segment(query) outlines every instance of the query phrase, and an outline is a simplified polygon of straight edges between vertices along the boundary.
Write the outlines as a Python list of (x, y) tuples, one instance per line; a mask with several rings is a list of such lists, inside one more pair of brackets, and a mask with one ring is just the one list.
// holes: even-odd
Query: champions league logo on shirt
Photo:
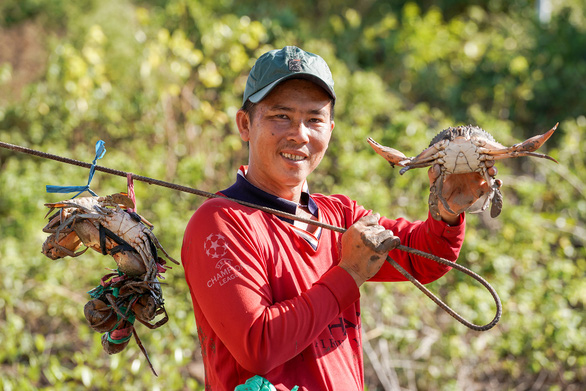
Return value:
[(239, 277), (240, 277), (239, 273), (242, 269), (242, 266), (234, 263), (231, 259), (223, 257), (228, 253), (228, 245), (226, 241), (226, 237), (220, 234), (211, 234), (205, 238), (204, 247), (205, 254), (216, 262), (215, 267), (218, 270), (210, 273), (210, 277), (207, 283), (208, 289), (216, 285), (222, 286)]
[(204, 250), (207, 256), (212, 257), (210, 258), (216, 259), (221, 257), (226, 254), (227, 250), (226, 238), (220, 234), (210, 234), (206, 239), (204, 243)]

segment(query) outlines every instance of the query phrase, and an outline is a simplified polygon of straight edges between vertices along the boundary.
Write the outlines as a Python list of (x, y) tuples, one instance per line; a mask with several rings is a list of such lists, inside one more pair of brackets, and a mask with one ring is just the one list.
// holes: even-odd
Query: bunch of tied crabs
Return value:
[(49, 222), (42, 231), (51, 234), (44, 243), (42, 251), (46, 256), (54, 260), (68, 256), (78, 257), (90, 248), (102, 254), (113, 256), (118, 268), (102, 278), (99, 286), (89, 292), (91, 298), (84, 308), (84, 314), (91, 328), (102, 334), (102, 344), (105, 351), (110, 354), (120, 353), (126, 346), (133, 335), (155, 374), (147, 353), (136, 332), (134, 324), (137, 321), (152, 329), (160, 327), (169, 320), (165, 309), (160, 280), (168, 267), (165, 260), (157, 255), (157, 248), (173, 263), (178, 264), (163, 248), (151, 230), (154, 226), (134, 211), (135, 204), (126, 194), (121, 193), (102, 197), (86, 197), (45, 204), (49, 209), (48, 216), (56, 209), (60, 209), (49, 217)]

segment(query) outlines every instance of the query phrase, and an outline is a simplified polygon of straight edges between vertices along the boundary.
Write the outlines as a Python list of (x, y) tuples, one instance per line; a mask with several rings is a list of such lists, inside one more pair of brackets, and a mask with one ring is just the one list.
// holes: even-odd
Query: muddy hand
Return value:
[[(491, 191), (490, 186), (479, 172), (472, 172), (463, 174), (452, 174), (446, 176), (441, 188), (441, 195), (446, 200), (448, 205), (451, 210), (447, 210), (441, 202), (438, 203), (440, 213), (443, 220), (449, 223), (453, 224), (457, 223), (459, 214), (464, 212), (478, 200), (486, 194)], [(436, 180), (440, 175), (440, 165), (437, 164), (429, 168), (428, 174), (430, 182), (430, 191), (434, 191), (433, 187)], [(491, 165), (487, 170), (488, 174), (492, 177), (496, 176), (498, 169), (493, 165), (494, 161), (488, 161), (487, 166)]]
[(400, 243), (400, 239), (394, 235), (392, 231), (386, 229), (377, 223), (380, 218), (380, 214), (374, 214), (363, 217), (359, 220), (348, 229), (342, 237), (342, 254), (339, 266), (343, 268), (350, 273), (359, 287), (366, 281), (374, 276), (379, 270), (385, 261), (388, 252), (397, 247)]

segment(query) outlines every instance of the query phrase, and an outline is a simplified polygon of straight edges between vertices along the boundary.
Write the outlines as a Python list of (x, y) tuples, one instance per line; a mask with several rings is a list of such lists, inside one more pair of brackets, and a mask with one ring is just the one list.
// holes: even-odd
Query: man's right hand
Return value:
[(397, 247), (400, 243), (400, 239), (391, 232), (377, 223), (380, 219), (380, 214), (372, 214), (362, 218), (355, 223), (343, 234), (342, 239), (341, 259), (339, 266), (346, 270), (354, 279), (357, 285), (360, 286), (365, 282), (376, 274), (385, 262), (388, 252)]

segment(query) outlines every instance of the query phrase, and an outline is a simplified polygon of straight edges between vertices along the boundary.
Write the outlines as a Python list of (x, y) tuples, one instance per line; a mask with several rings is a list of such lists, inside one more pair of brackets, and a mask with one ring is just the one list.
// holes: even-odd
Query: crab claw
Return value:
[(369, 137), (367, 141), (375, 151), (377, 153), (387, 160), (393, 168), (396, 165), (403, 167), (412, 159), (407, 157), (401, 152), (392, 148), (384, 146), (378, 143)]
[(487, 153), (494, 156), (494, 159), (502, 159), (523, 156), (530, 156), (544, 158), (558, 163), (556, 159), (544, 154), (534, 152), (544, 144), (551, 136), (560, 124), (558, 122), (554, 127), (544, 134), (534, 136), (521, 143), (516, 144), (508, 148), (500, 150), (491, 151), (487, 151)]
[(554, 127), (547, 132), (541, 135), (534, 136), (519, 144), (516, 144), (511, 147), (512, 152), (519, 151), (521, 156), (524, 156), (524, 153), (526, 153), (530, 156), (535, 156), (545, 158), (557, 162), (554, 158), (543, 154), (533, 154), (532, 152), (536, 150), (542, 146), (551, 136), (557, 128), (559, 124), (559, 121)]

